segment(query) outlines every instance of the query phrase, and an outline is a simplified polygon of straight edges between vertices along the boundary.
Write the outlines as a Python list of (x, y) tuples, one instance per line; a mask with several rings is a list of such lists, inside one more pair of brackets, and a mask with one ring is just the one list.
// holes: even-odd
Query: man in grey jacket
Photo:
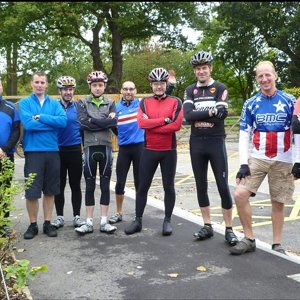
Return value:
[(116, 115), (116, 109), (114, 101), (107, 98), (103, 95), (105, 90), (108, 79), (106, 74), (101, 71), (94, 71), (88, 75), (87, 80), (90, 88), (91, 94), (84, 99), (80, 99), (78, 107), (78, 115), (80, 126), (83, 131), (83, 143), (84, 147), (83, 151), (84, 175), (86, 185), (85, 200), (87, 219), (85, 224), (75, 229), (76, 232), (80, 234), (93, 233), (93, 216), (95, 204), (95, 198), (94, 194), (96, 185), (96, 180), (97, 168), (99, 164), (100, 186), (101, 193), (100, 202), (100, 232), (113, 233), (117, 228), (109, 224), (107, 217), (110, 200), (110, 182), (112, 170), (112, 165), (113, 159), (112, 154), (111, 129), (115, 128), (117, 124)]

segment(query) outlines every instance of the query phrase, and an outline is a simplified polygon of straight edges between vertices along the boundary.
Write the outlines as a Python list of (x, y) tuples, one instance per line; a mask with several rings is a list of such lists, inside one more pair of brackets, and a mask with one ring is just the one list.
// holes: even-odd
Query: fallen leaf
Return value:
[(179, 274), (177, 273), (170, 273), (166, 275), (168, 275), (168, 276), (173, 278), (177, 278)]
[(18, 251), (16, 252), (21, 253), (25, 251), (25, 249), (21, 248), (20, 248), (16, 250)]
[(207, 270), (207, 268), (203, 266), (199, 266), (195, 269), (202, 272), (206, 272)]
[(131, 276), (134, 276), (136, 274), (133, 272), (128, 272), (127, 274)]

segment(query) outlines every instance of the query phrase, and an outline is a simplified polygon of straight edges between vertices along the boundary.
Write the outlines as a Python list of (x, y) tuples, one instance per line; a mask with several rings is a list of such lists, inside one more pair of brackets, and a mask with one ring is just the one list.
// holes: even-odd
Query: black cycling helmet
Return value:
[(159, 82), (163, 81), (167, 82), (168, 78), (169, 78), (169, 74), (167, 70), (163, 68), (159, 67), (152, 70), (149, 74), (148, 78), (150, 82)]
[(193, 55), (190, 61), (191, 64), (193, 68), (199, 65), (209, 64), (209, 65), (211, 64), (213, 59), (211, 55), (208, 52), (202, 51), (199, 52)]

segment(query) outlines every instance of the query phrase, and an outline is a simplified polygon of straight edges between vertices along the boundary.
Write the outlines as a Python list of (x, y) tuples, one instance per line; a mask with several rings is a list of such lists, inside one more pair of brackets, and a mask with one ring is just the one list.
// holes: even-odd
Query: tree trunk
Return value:
[(18, 46), (16, 42), (8, 46), (6, 50), (7, 71), (7, 79), (6, 94), (9, 95), (17, 95), (17, 70), (18, 50)]

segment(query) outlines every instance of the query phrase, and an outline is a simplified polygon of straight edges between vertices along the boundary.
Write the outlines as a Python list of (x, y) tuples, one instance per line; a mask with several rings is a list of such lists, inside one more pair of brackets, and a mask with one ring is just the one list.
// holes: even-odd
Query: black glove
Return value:
[(220, 105), (215, 108), (217, 108), (217, 112), (216, 112), (215, 116), (220, 119), (225, 119), (227, 117), (228, 113), (227, 109), (224, 105)]
[(297, 179), (299, 179), (300, 177), (300, 163), (294, 163), (294, 165), (292, 169), (292, 172), (291, 172), (293, 176)]
[(251, 175), (249, 167), (247, 164), (242, 164), (240, 167), (240, 168), (236, 176), (236, 178), (241, 179)]

